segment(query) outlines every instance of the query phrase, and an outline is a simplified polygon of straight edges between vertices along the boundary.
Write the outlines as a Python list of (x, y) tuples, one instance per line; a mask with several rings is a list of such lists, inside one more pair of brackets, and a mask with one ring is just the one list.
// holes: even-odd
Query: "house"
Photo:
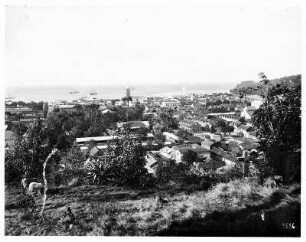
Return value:
[(161, 107), (174, 108), (179, 106), (180, 104), (181, 103), (177, 100), (172, 98), (168, 98), (164, 99), (161, 105)]
[(94, 147), (93, 147), (89, 150), (88, 155), (92, 157), (96, 156), (98, 154), (99, 150), (95, 145)]
[(211, 145), (215, 143), (214, 142), (206, 138), (206, 139), (201, 142), (201, 146), (206, 149), (209, 150), (211, 149)]
[(234, 136), (238, 136), (246, 138), (251, 138), (255, 140), (256, 140), (255, 133), (252, 124), (249, 123), (245, 124), (240, 123), (240, 125), (238, 124), (234, 124), (234, 129), (233, 134)]
[(22, 123), (26, 124), (30, 123), (37, 118), (44, 118), (44, 111), (42, 110), (33, 110), (32, 108), (26, 107), (6, 107), (5, 110), (5, 120), (9, 120), (13, 122), (14, 123)]
[(101, 150), (105, 150), (106, 149), (109, 142), (113, 141), (118, 138), (120, 137), (118, 136), (99, 136), (95, 137), (88, 137), (76, 138), (76, 144), (80, 147), (81, 151), (87, 151), (88, 149), (87, 145), (85, 144), (88, 143), (90, 141), (94, 141), (97, 149)]
[(204, 132), (200, 133), (196, 133), (193, 135), (199, 137), (203, 139), (207, 139), (212, 140), (219, 141), (221, 140), (221, 136), (217, 134), (214, 134), (210, 132)]
[(197, 154), (198, 158), (202, 159), (200, 160), (206, 160), (204, 159), (210, 158), (210, 149), (207, 149), (199, 145), (195, 144), (194, 144), (192, 145), (191, 146), (191, 150), (195, 151)]
[(100, 112), (103, 114), (112, 113), (116, 113), (114, 111), (107, 109), (103, 110)]
[(211, 126), (212, 126), (210, 122), (206, 120), (202, 121), (204, 120), (196, 120), (196, 122), (203, 128), (207, 128), (205, 127), (211, 128)]
[(261, 96), (257, 95), (249, 95), (249, 97), (248, 98), (251, 103), (251, 106), (255, 107), (257, 109), (263, 104), (264, 100)]
[(232, 155), (225, 152), (222, 148), (218, 148), (214, 147), (211, 151), (211, 158), (215, 160), (223, 161), (225, 162), (225, 166), (229, 167), (227, 168), (233, 168), (236, 163), (234, 162), (237, 162), (237, 158), (233, 156)]
[(184, 162), (184, 154), (186, 154), (190, 149), (191, 151), (190, 147), (186, 146), (174, 146), (173, 148), (173, 152), (172, 154), (175, 158), (176, 163)]
[(189, 135), (188, 140), (191, 144), (196, 144), (201, 145), (201, 144), (204, 139), (197, 136), (190, 136)]
[(253, 131), (252, 125), (250, 124), (245, 124), (247, 125), (242, 124), (237, 128), (237, 132), (240, 133), (244, 134), (243, 135), (243, 137), (248, 138), (249, 138), (250, 135), (249, 132)]
[(172, 133), (167, 132), (163, 132), (163, 134), (165, 137), (167, 142), (174, 143), (176, 143), (180, 141), (180, 138), (174, 134)]
[(216, 147), (216, 148), (220, 147), (221, 148), (225, 151), (229, 152), (233, 153), (232, 152), (241, 150), (241, 148), (239, 144), (231, 138), (232, 139), (224, 139), (224, 138), (219, 142), (217, 142), (213, 144), (211, 148)]
[(246, 121), (247, 120), (251, 120), (251, 118), (256, 110), (257, 108), (253, 106), (248, 106), (250, 107), (244, 107), (242, 111), (241, 112), (240, 117), (244, 117)]
[(147, 169), (148, 173), (153, 174), (155, 174), (155, 170), (154, 168), (158, 163), (161, 158), (158, 154), (159, 153), (156, 153), (151, 151), (147, 153), (145, 157), (146, 162), (145, 167)]
[(121, 106), (125, 103), (124, 102), (120, 100), (116, 100), (118, 101), (115, 101), (114, 105), (117, 106)]
[(213, 158), (209, 158), (204, 162), (196, 162), (195, 161), (194, 166), (198, 168), (202, 168), (205, 171), (214, 171), (221, 167), (225, 166), (225, 162), (224, 161), (216, 160), (211, 159)]
[(165, 147), (160, 150), (160, 154), (164, 157), (168, 159), (172, 159), (176, 161), (176, 163), (184, 162), (184, 156), (186, 153), (190, 151), (194, 151), (199, 159), (203, 160), (209, 158), (210, 156), (210, 151), (198, 145), (194, 144), (195, 145), (181, 146), (175, 146), (171, 148), (167, 147)]
[(259, 108), (263, 103), (263, 101), (261, 100), (255, 100), (251, 102), (251, 106), (255, 107), (256, 109), (260, 109)]
[(247, 110), (248, 114), (252, 117), (257, 108), (253, 106), (249, 106)]
[(179, 157), (179, 155), (174, 149), (167, 146), (163, 147), (163, 148), (159, 150), (159, 153), (163, 158), (168, 159), (173, 159), (177, 161), (177, 162), (181, 162), (180, 157), (177, 158), (178, 155)]
[(153, 104), (154, 100), (154, 97), (147, 97), (146, 101), (147, 101), (148, 104)]
[(69, 114), (70, 114), (74, 113), (77, 109), (76, 110), (74, 103), (73, 105), (61, 104), (62, 105), (58, 105), (57, 107), (60, 111), (64, 111), (68, 113)]
[(183, 162), (183, 157), (185, 153), (186, 153), (191, 149), (185, 146), (175, 146), (171, 148), (166, 146), (159, 150), (159, 154), (165, 159), (171, 160), (175, 160), (176, 163), (180, 163)]
[(241, 146), (243, 150), (250, 150), (255, 149), (255, 150), (260, 146), (259, 143), (258, 144), (255, 140), (249, 139), (247, 140), (246, 140), (242, 143), (239, 145)]
[(132, 131), (138, 131), (142, 129), (150, 129), (150, 125), (149, 121), (127, 121), (129, 122), (125, 122), (117, 123), (117, 127), (119, 128), (123, 128), (124, 126), (128, 126), (131, 130)]

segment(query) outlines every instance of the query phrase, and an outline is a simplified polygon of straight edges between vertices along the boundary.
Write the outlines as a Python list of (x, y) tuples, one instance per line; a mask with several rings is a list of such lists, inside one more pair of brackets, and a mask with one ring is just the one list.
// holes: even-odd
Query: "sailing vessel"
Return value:
[(97, 92), (93, 89), (92, 88), (89, 94), (92, 95), (97, 95)]
[(74, 89), (75, 90), (70, 91), (69, 94), (78, 94), (80, 92), (78, 91)]
[(16, 98), (13, 96), (11, 96), (10, 92), (7, 97), (5, 97), (6, 102), (7, 101), (10, 101)]

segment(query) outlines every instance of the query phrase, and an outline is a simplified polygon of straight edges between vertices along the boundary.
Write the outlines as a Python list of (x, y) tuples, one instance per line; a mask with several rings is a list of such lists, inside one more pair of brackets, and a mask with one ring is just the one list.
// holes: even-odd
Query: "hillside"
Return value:
[[(269, 80), (271, 86), (275, 86), (279, 84), (284, 84), (290, 86), (296, 86), (301, 84), (301, 75), (290, 75), (292, 76), (287, 76), (275, 79), (273, 79)], [(260, 87), (262, 87), (262, 85), (260, 82), (250, 81), (242, 81), (242, 82), (236, 85), (236, 87), (231, 90), (230, 91), (237, 94), (239, 89), (245, 89), (250, 88), (259, 87), (258, 90), (249, 90), (249, 95), (259, 95), (260, 93)]]
[[(36, 211), (34, 215), (30, 212), (22, 211), (18, 202), (20, 195), (20, 189), (6, 188), (5, 213), (5, 235), (103, 235), (122, 236), (126, 235), (133, 236), (189, 236), (300, 236), (300, 185), (280, 188), (267, 188), (247, 180), (236, 180), (231, 182), (218, 184), (207, 191), (194, 191), (189, 194), (181, 191), (171, 192), (166, 190), (161, 193), (167, 201), (163, 204), (157, 203), (156, 196), (162, 191), (139, 191), (107, 186), (90, 186), (66, 187), (49, 191), (54, 195), (49, 194), (43, 219), (39, 218)], [(69, 219), (66, 213), (68, 205), (75, 218)], [(37, 196), (36, 205), (41, 202)], [(41, 208), (38, 204), (37, 211)]]

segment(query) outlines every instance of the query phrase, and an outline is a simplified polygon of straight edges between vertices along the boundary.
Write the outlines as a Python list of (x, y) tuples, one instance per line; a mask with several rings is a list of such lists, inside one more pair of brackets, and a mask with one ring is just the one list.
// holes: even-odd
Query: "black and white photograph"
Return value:
[(173, 237), (282, 237), (303, 238), (301, 203), (302, 166), (302, 38), (302, 1), (265, 1), (232, 1), (231, 5), (226, 1), (68, 1), (3, 1), (3, 72), (1, 118), (4, 128), (2, 137), (3, 229), (4, 237), (21, 236), (50, 236)]

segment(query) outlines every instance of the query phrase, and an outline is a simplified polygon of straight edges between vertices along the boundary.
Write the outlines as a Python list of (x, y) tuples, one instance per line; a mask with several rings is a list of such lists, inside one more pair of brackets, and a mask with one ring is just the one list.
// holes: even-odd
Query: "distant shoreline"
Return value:
[[(6, 88), (5, 92), (6, 96), (12, 96), (15, 98), (11, 101), (22, 101), (27, 102), (36, 101), (34, 102), (42, 101), (47, 102), (61, 100), (71, 101), (79, 99), (83, 97), (91, 98), (104, 99), (120, 99), (124, 97), (126, 92), (125, 87), (109, 86), (99, 87), (101, 88), (95, 88), (97, 95), (90, 95), (90, 90), (92, 87), (88, 87), (77, 87), (76, 89), (79, 93), (74, 94), (70, 94), (71, 90), (73, 90), (68, 87), (22, 87)], [(163, 87), (139, 87), (131, 88), (131, 96), (140, 97), (169, 97), (177, 95), (188, 95), (193, 93), (198, 94), (209, 94), (219, 92), (223, 93), (225, 92), (229, 93), (229, 89), (214, 89), (202, 87), (195, 89), (197, 87), (192, 86), (192, 89), (184, 86), (184, 87), (177, 85), (168, 85)]]

